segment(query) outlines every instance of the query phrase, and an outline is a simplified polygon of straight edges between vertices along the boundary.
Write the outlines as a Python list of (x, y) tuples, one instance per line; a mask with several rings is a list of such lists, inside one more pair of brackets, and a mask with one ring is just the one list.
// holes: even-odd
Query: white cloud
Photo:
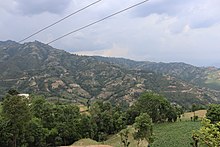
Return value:
[(84, 51), (72, 52), (75, 54), (83, 55), (94, 56), (94, 55), (97, 56), (114, 57), (126, 57), (130, 56), (129, 53), (129, 49), (127, 48), (121, 47), (116, 44), (113, 44), (112, 48), (103, 50), (86, 51)]

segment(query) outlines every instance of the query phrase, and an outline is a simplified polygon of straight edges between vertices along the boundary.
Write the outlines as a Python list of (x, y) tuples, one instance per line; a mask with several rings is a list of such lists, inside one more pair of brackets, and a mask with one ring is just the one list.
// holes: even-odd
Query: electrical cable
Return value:
[(18, 42), (19, 43), (20, 43), (34, 36), (47, 29), (57, 24), (70, 17), (73, 15), (74, 15), (92, 6), (100, 2), (101, 1), (103, 0), (99, 0), (97, 1), (96, 1), (78, 10), (72, 13), (57, 21), (45, 27), (34, 33), (23, 39)]
[(70, 32), (59, 37), (47, 43), (47, 45), (48, 45), (61, 39), (72, 34), (84, 29), (96, 24), (109, 18), (119, 14), (133, 8), (142, 4), (150, 0), (145, 0), (143, 1), (128, 7), (124, 9), (114, 13), (105, 17), (101, 19), (86, 25)]

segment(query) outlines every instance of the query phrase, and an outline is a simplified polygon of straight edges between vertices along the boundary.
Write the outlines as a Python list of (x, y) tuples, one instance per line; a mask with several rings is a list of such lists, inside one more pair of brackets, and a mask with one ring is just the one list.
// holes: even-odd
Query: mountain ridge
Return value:
[[(114, 102), (126, 101), (131, 104), (138, 96), (141, 92), (148, 91), (153, 91), (166, 96), (169, 101), (177, 103), (181, 105), (190, 105), (193, 103), (203, 104), (214, 103), (218, 103), (220, 100), (220, 90), (208, 87), (205, 83), (209, 74), (207, 68), (202, 68), (183, 63), (161, 63), (136, 61), (120, 58), (110, 58), (94, 56), (80, 56), (75, 54), (71, 54), (65, 51), (57, 49), (37, 41), (28, 43), (20, 44), (8, 41), (9, 42), (0, 42), (0, 67), (1, 71), (0, 76), (0, 92), (2, 96), (8, 89), (13, 88), (17, 89), (21, 92), (43, 94), (50, 98), (59, 97), (66, 100), (77, 102), (84, 103), (89, 99), (102, 99)], [(218, 72), (217, 68), (210, 71)]]

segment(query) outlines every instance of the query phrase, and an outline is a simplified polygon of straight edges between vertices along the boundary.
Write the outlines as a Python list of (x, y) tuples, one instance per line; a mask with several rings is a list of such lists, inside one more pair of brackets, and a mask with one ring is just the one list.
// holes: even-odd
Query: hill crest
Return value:
[(161, 63), (136, 61), (120, 58), (112, 58), (92, 56), (80, 56), (56, 49), (50, 46), (37, 41), (28, 43), (20, 44), (9, 41), (4, 42), (0, 42), (0, 67), (1, 71), (0, 76), (0, 92), (3, 96), (7, 90), (11, 88), (15, 88), (24, 93), (35, 93), (42, 94), (51, 99), (57, 99), (58, 97), (62, 100), (75, 102), (84, 103), (89, 99), (102, 99), (114, 102), (120, 102), (124, 101), (131, 103), (138, 97), (141, 92), (148, 90), (156, 92), (166, 96), (169, 101), (184, 105), (190, 105), (193, 103), (204, 104), (216, 102), (219, 102), (220, 98), (220, 91), (216, 88), (210, 88), (206, 81), (212, 79), (211, 75), (215, 75), (215, 78), (218, 78), (218, 69), (202, 68), (183, 63)]

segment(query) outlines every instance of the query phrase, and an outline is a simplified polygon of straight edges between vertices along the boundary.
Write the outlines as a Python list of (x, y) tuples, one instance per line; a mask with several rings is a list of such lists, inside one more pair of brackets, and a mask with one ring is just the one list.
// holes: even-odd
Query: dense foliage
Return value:
[(206, 113), (207, 118), (213, 122), (219, 122), (220, 120), (220, 105), (218, 104), (213, 104), (209, 105), (209, 107), (207, 111), (207, 115)]
[(43, 97), (35, 96), (28, 98), (17, 96), (7, 95), (4, 99), (2, 106), (2, 112), (0, 116), (0, 146), (3, 147), (16, 146), (39, 147), (51, 146), (68, 145), (72, 144), (73, 142), (82, 138), (90, 138), (95, 140), (100, 141), (104, 140), (109, 134), (113, 134), (125, 128), (126, 122), (123, 116), (121, 111), (112, 107), (110, 103), (106, 102), (97, 102), (92, 105), (90, 114), (83, 113), (81, 114), (78, 107), (72, 104), (62, 104), (58, 103), (56, 104), (48, 102)]
[(220, 122), (216, 123), (217, 124), (212, 124), (210, 120), (208, 119), (204, 119), (202, 122), (202, 126), (199, 130), (194, 132), (192, 137), (194, 141), (193, 146), (194, 144), (194, 147), (202, 146), (215, 147), (219, 147), (220, 145)]
[(177, 112), (173, 106), (162, 96), (151, 92), (146, 92), (144, 93), (143, 93), (133, 106), (128, 111), (129, 119), (133, 119), (132, 118), (134, 119), (129, 121), (131, 121), (131, 124), (139, 114), (140, 116), (140, 113), (145, 113), (149, 114), (152, 119), (153, 122), (155, 123), (160, 122), (164, 122), (168, 120), (168, 121), (173, 122), (171, 121), (176, 121), (177, 117)]
[[(127, 109), (127, 106), (122, 103), (113, 106), (110, 102), (96, 101), (88, 105), (88, 110), (84, 112), (81, 112), (78, 106), (72, 104), (58, 103), (60, 102), (54, 103), (48, 102), (44, 97), (38, 96), (23, 97), (15, 95), (9, 94), (5, 97), (2, 103), (2, 110), (0, 113), (0, 147), (17, 147), (15, 146), (30, 147), (39, 147), (52, 146), (69, 145), (78, 140), (84, 138), (90, 138), (99, 141), (103, 141), (107, 139), (109, 135), (118, 133), (128, 125), (134, 123), (135, 132), (134, 135), (135, 139), (140, 140), (145, 140), (150, 141), (153, 129), (152, 128), (152, 121), (156, 123), (161, 122), (169, 121), (171, 122), (176, 120), (178, 112), (176, 108), (171, 105), (165, 98), (157, 94), (147, 92), (140, 96), (140, 98), (132, 106)], [(126, 141), (125, 144), (129, 144), (126, 140), (126, 133), (122, 136), (122, 140)]]
[(28, 126), (31, 119), (31, 115), (30, 110), (28, 104), (28, 100), (24, 98), (21, 98), (17, 96), (11, 96), (7, 95), (3, 103), (2, 114), (2, 118), (0, 126), (1, 130), (1, 133), (3, 136), (4, 137), (0, 136), (1, 140), (3, 140), (8, 141), (3, 144), (12, 146), (16, 146), (18, 140), (21, 142), (22, 142), (22, 137), (23, 137), (22, 135), (20, 141), (18, 138), (18, 137), (26, 131), (24, 126)]
[(198, 130), (193, 132), (193, 136), (192, 137), (194, 141), (193, 145), (196, 147), (201, 146), (215, 147), (219, 147), (220, 145), (220, 105), (218, 104), (210, 104), (208, 110), (207, 109), (206, 119), (203, 119), (202, 123), (202, 127)]

